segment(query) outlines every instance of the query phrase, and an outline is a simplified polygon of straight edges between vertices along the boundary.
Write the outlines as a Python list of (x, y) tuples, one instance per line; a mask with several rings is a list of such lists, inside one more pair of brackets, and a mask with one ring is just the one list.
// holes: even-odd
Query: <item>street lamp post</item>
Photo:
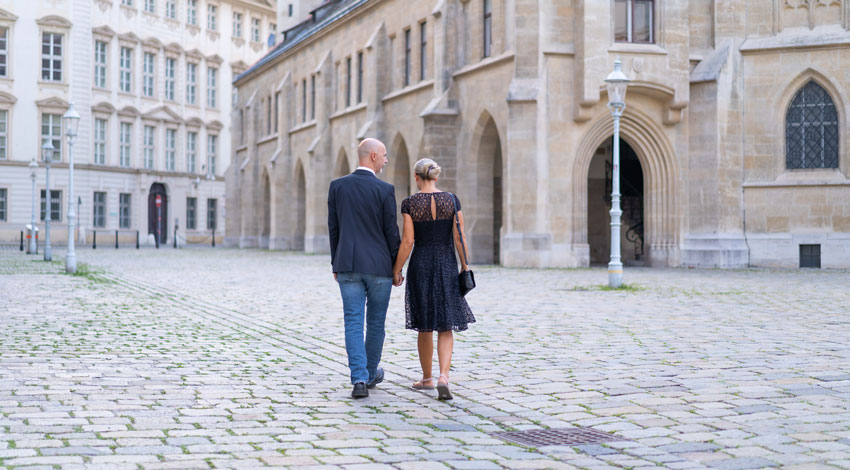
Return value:
[(42, 147), (42, 159), (46, 166), (46, 182), (45, 227), (45, 236), (44, 261), (52, 261), (52, 250), (50, 236), (50, 229), (51, 213), (48, 202), (50, 199), (50, 182), (49, 173), (54, 151), (55, 150), (50, 140), (46, 140)]
[(68, 248), (65, 265), (66, 273), (72, 274), (76, 272), (76, 259), (74, 233), (74, 225), (76, 214), (74, 208), (74, 188), (73, 171), (74, 167), (73, 154), (73, 145), (76, 138), (80, 116), (74, 109), (73, 103), (71, 103), (66, 113), (63, 115), (62, 120), (67, 133), (68, 142), (69, 172), (68, 218)]
[(32, 184), (32, 198), (31, 225), (29, 245), (29, 253), (32, 254), (36, 253), (37, 249), (37, 242), (35, 237), (36, 229), (35, 220), (36, 222), (36, 185), (37, 173), (36, 173), (38, 166), (34, 157), (28, 166), (30, 168)]
[[(81, 205), (82, 201), (80, 196), (78, 196), (77, 199), (77, 212), (76, 210), (77, 218), (77, 227), (79, 228), (81, 224), (80, 223), (79, 221), (81, 216)], [(84, 243), (83, 237), (81, 236), (80, 236), (78, 241)]]
[(619, 288), (623, 281), (623, 267), (621, 259), (620, 239), (622, 211), (620, 205), (620, 168), (619, 141), (620, 119), (626, 107), (625, 99), (629, 78), (623, 73), (621, 59), (616, 59), (614, 63), (614, 69), (605, 80), (608, 93), (608, 107), (612, 113), (614, 125), (613, 144), (612, 204), (610, 212), (611, 220), (611, 253), (608, 267), (609, 281), (609, 286), (613, 288)]
[[(216, 178), (212, 165), (212, 161), (210, 161), (207, 166), (207, 172), (205, 176), (206, 180), (210, 182), (214, 182)], [(217, 219), (216, 221), (214, 217), (211, 227), (212, 233), (212, 247), (215, 247), (215, 232), (217, 224)], [(207, 207), (207, 216), (209, 216), (209, 207)], [(211, 224), (208, 219), (208, 224)], [(214, 215), (217, 217), (217, 213)], [(209, 203), (207, 201), (207, 206)]]

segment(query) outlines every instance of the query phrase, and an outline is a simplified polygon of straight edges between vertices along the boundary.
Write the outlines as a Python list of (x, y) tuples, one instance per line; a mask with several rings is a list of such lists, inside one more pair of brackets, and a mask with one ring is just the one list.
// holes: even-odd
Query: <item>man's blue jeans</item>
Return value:
[[(378, 365), (381, 359), (385, 330), (385, 319), (392, 287), (392, 278), (368, 274), (346, 272), (336, 274), (343, 302), (345, 333), (345, 342), (352, 384), (359, 382), (368, 382), (375, 378)], [(364, 315), (366, 330), (364, 343)]]

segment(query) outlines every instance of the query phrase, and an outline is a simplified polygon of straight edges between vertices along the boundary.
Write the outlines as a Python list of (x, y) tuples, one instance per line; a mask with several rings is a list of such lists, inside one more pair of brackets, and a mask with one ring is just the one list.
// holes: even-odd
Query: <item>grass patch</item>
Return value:
[(645, 289), (637, 284), (625, 284), (625, 283), (620, 286), (615, 288), (607, 285), (600, 285), (598, 290), (605, 291), (621, 291), (636, 292)]
[(646, 289), (646, 288), (637, 284), (627, 284), (623, 283), (620, 287), (615, 288), (607, 285), (575, 286), (570, 288), (562, 289), (569, 291), (612, 291), (635, 292), (641, 291)]
[(93, 282), (106, 284), (113, 283), (113, 281), (107, 278), (104, 270), (96, 268), (86, 263), (79, 262), (76, 271), (73, 276), (85, 278)]

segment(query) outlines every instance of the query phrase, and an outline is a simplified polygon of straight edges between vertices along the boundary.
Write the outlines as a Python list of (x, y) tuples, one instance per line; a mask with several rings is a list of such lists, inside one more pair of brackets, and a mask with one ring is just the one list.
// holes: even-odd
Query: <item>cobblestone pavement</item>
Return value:
[[(626, 270), (630, 291), (603, 291), (606, 274), (602, 269), (542, 270), (477, 267), (478, 288), (468, 296), (478, 322), (456, 337), (452, 402), (437, 402), (434, 392), (416, 392), (408, 386), (419, 375), (414, 334), (404, 330), (402, 288), (393, 291), (383, 365), (388, 378), (364, 400), (350, 400), (339, 296), (325, 256), (214, 249), (81, 250), (77, 253), (86, 276), (62, 275), (61, 250), (52, 265), (7, 249), (0, 257), (0, 467), (51, 469), (111, 468), (158, 469), (294, 467), (362, 469), (621, 468), (850, 468), (850, 273), (831, 271)], [(600, 445), (525, 447), (494, 438), (494, 431), (588, 426), (627, 439)]]

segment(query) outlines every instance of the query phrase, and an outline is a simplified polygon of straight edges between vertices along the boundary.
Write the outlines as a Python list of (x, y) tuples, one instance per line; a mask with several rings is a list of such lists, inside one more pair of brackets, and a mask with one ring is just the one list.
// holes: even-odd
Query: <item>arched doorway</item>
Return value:
[(339, 156), (338, 154), (337, 162), (335, 166), (333, 179), (338, 178), (347, 175), (351, 173), (350, 167), (347, 155), (344, 149), (340, 149)]
[(150, 188), (148, 202), (148, 234), (154, 234), (160, 244), (165, 244), (168, 240), (167, 236), (168, 234), (167, 225), (168, 217), (168, 200), (166, 188), (162, 183), (153, 183)]
[(306, 182), (304, 169), (300, 161), (296, 165), (296, 173), (295, 177), (296, 185), (295, 211), (296, 219), (293, 244), (293, 249), (297, 251), (303, 251), (305, 247), (306, 217)]
[(259, 248), (264, 249), (268, 249), (270, 246), (271, 210), (270, 180), (268, 173), (264, 170), (261, 180), (261, 191), (262, 195), (261, 208), (261, 226), (259, 244)]
[[(628, 108), (621, 119), (621, 160), (625, 158), (627, 146), (638, 155), (642, 178), (642, 195), (641, 201), (643, 226), (642, 246), (642, 262), (648, 266), (675, 266), (679, 264), (679, 199), (678, 162), (675, 149), (667, 137), (666, 131), (650, 116), (634, 105)], [(591, 163), (603, 146), (611, 147), (613, 131), (613, 121), (609, 111), (600, 109), (600, 113), (587, 130), (576, 148), (576, 159), (572, 174), (572, 232), (574, 252), (579, 265), (587, 265), (591, 263), (590, 244), (588, 239), (589, 225), (590, 192), (588, 187)], [(630, 227), (624, 223), (620, 229), (623, 237)], [(621, 252), (625, 253), (628, 248), (623, 244)], [(620, 172), (625, 173), (623, 160)], [(603, 216), (608, 217), (603, 206)], [(621, 181), (621, 194), (624, 186)]]
[(502, 161), (501, 143), (497, 127), (494, 120), (488, 115), (482, 127), (476, 161), (476, 184), (477, 188), (475, 204), (466, 203), (466, 211), (462, 209), (466, 217), (466, 230), (470, 239), (471, 255), (473, 262), (488, 264), (500, 264), (500, 236), (503, 218)]
[[(587, 177), (587, 238), (589, 246), (591, 264), (607, 265), (610, 259), (611, 237), (610, 217), (613, 167), (613, 138), (598, 147), (591, 161)], [(645, 260), (644, 231), (644, 211), (643, 170), (637, 154), (627, 142), (620, 138), (620, 186), (622, 215), (621, 220), (621, 258), (624, 265), (643, 265)]]

